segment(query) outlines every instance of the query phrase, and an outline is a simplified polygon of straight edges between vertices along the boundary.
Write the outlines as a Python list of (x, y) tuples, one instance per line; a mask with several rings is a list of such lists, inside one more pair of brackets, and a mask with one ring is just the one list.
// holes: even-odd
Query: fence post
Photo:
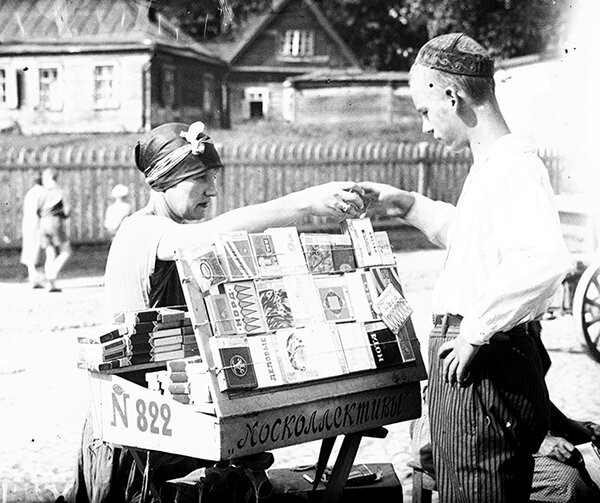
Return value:
[(428, 195), (430, 182), (430, 175), (429, 162), (425, 162), (427, 157), (429, 144), (426, 142), (420, 142), (417, 146), (417, 157), (418, 161), (417, 166), (417, 192), (423, 195)]

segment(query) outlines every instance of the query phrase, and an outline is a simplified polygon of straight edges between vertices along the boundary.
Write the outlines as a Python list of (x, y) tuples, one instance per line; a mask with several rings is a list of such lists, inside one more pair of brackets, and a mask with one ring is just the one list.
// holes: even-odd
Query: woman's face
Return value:
[(206, 216), (206, 211), (211, 199), (217, 195), (216, 181), (217, 173), (217, 169), (208, 169), (201, 174), (184, 180), (164, 192), (165, 196), (165, 200), (174, 217), (180, 220), (190, 221), (201, 220)]

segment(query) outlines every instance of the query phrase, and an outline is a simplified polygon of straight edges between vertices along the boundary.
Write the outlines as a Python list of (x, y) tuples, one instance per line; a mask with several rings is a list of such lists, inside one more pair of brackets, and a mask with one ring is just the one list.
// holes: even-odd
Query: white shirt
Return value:
[(415, 202), (405, 219), (424, 232), (431, 241), (448, 248), (444, 266), (433, 293), (434, 313), (448, 313), (462, 315), (461, 334), (471, 344), (479, 345), (487, 343), (494, 333), (508, 330), (518, 324), (538, 318), (545, 312), (549, 301), (572, 264), (562, 233), (547, 170), (531, 146), (521, 142), (512, 135), (506, 135), (495, 142), (485, 158), (472, 166), (456, 206), (433, 200), (414, 192)]

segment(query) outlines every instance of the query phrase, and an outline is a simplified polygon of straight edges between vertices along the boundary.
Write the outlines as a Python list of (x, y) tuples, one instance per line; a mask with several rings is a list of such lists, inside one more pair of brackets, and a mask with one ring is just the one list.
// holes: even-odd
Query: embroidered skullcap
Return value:
[(201, 121), (189, 125), (182, 123), (169, 123), (156, 127), (137, 143), (135, 150), (135, 157), (137, 168), (144, 174), (146, 183), (154, 190), (162, 192), (188, 178), (200, 175), (207, 170), (222, 167), (222, 163), (212, 140), (204, 131), (204, 125)]
[[(486, 52), (482, 47), (469, 37), (461, 33), (453, 33), (439, 36), (427, 42), (420, 50), (417, 55), (415, 63), (426, 67), (448, 73), (459, 75), (477, 77), (485, 77), (492, 78), (494, 74), (494, 61)], [(466, 43), (470, 43), (475, 47), (479, 49), (481, 53), (470, 52), (466, 52), (458, 48), (459, 41), (463, 41), (463, 48)]]

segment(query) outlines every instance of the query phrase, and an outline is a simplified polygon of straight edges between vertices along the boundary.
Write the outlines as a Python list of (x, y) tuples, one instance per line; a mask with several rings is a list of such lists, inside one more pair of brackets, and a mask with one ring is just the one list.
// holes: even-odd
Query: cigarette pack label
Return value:
[(397, 339), (394, 333), (383, 323), (379, 322), (365, 324), (370, 345), (374, 361), (377, 368), (382, 368), (397, 364), (404, 362), (403, 361)]
[(189, 262), (190, 268), (202, 292), (209, 290), (213, 286), (218, 285), (226, 281), (227, 277), (216, 254), (213, 250), (207, 250), (193, 260)]
[(260, 277), (281, 276), (281, 269), (274, 246), (272, 238), (269, 234), (261, 233), (249, 234), (250, 243), (256, 259), (258, 276)]
[(383, 231), (374, 232), (375, 239), (378, 246), (379, 251), (381, 259), (381, 263), (387, 265), (391, 265), (395, 264), (395, 259), (391, 245), (389, 239), (387, 232)]
[(387, 286), (391, 284), (400, 292), (402, 292), (399, 275), (396, 267), (385, 266), (381, 267), (374, 267), (369, 270), (376, 289), (377, 296), (379, 296)]
[(331, 234), (330, 236), (332, 251), (332, 259), (333, 267), (335, 272), (348, 272), (356, 269), (356, 263), (354, 255), (354, 249), (349, 235), (345, 234)]
[(266, 387), (284, 385), (285, 381), (282, 374), (273, 339), (271, 334), (266, 334), (262, 335), (257, 335), (248, 337), (248, 342), (252, 359), (254, 363), (254, 367), (259, 387)]
[(295, 324), (295, 326), (304, 326), (309, 323), (325, 321), (325, 316), (320, 301), (319, 295), (312, 275), (308, 274), (301, 274), (297, 275), (283, 276), (284, 287), (287, 293)]
[(245, 231), (239, 231), (219, 235), (219, 238), (216, 243), (218, 254), (222, 264), (229, 279), (233, 280), (254, 278), (257, 274), (257, 270), (248, 235)]
[(256, 282), (256, 287), (267, 326), (268, 330), (277, 330), (285, 328), (290, 328), (294, 326), (294, 320), (290, 303), (284, 283), (281, 278), (266, 280), (260, 280)]
[(219, 294), (217, 295), (211, 295), (205, 298), (205, 302), (214, 334), (218, 336), (231, 335), (235, 335), (237, 332), (232, 309), (229, 301), (227, 295), (223, 294)]
[(248, 344), (247, 338), (243, 336), (236, 337), (223, 337), (210, 339), (211, 348), (215, 361), (220, 368), (218, 372), (221, 390), (228, 389), (241, 389), (256, 388), (258, 385), (253, 363)]
[(379, 251), (379, 246), (375, 238), (374, 231), (371, 222), (367, 217), (362, 219), (349, 219), (344, 221), (342, 228), (350, 237), (354, 248), (356, 262), (358, 267), (368, 267), (382, 264), (381, 257)]
[(274, 248), (276, 252), (282, 275), (299, 274), (306, 274), (308, 270), (297, 231), (296, 227), (283, 227), (279, 228), (270, 228), (264, 232), (271, 237)]
[(348, 369), (342, 347), (334, 325), (329, 323), (319, 323), (300, 328), (282, 330), (275, 333), (274, 337), (281, 366), (287, 383), (294, 383), (346, 374)]
[(370, 273), (363, 270), (358, 270), (344, 275), (347, 284), (351, 302), (356, 320), (366, 322), (378, 320), (380, 319), (379, 315), (373, 310), (373, 304), (378, 295)]
[(300, 237), (307, 265), (310, 272), (315, 274), (328, 273), (334, 272), (333, 259), (332, 255), (331, 240), (329, 234), (319, 234), (301, 233)]
[(224, 292), (228, 299), (230, 304), (234, 322), (238, 334), (249, 334), (266, 332), (266, 325), (262, 313), (259, 300), (254, 285), (253, 281), (242, 281), (244, 282), (227, 283), (223, 285)]
[(397, 289), (390, 283), (376, 300), (373, 306), (375, 310), (381, 317), (385, 324), (396, 334), (399, 332), (412, 312), (412, 308)]
[(365, 326), (363, 323), (342, 323), (336, 325), (339, 337), (345, 356), (349, 372), (356, 372), (376, 368), (374, 358), (371, 349)]
[(350, 303), (348, 289), (344, 277), (340, 276), (316, 277), (315, 282), (325, 317), (327, 321), (341, 322), (354, 320), (354, 314)]

